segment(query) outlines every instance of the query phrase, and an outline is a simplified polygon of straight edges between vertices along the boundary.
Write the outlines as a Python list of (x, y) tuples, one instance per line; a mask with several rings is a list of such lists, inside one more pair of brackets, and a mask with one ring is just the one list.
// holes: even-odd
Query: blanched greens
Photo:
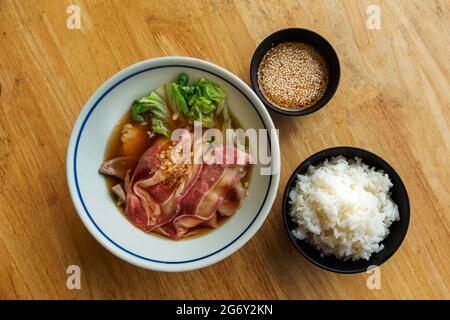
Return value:
[(226, 130), (227, 129), (231, 129), (232, 127), (232, 122), (230, 114), (227, 106), (225, 102), (223, 101), (218, 107), (216, 111), (216, 116), (219, 116), (219, 114), (222, 118), (222, 130), (225, 134)]
[(222, 87), (204, 78), (200, 78), (190, 86), (187, 73), (180, 73), (175, 82), (168, 83), (138, 100), (134, 100), (131, 110), (132, 117), (136, 122), (143, 123), (147, 122), (151, 123), (151, 127), (154, 134), (158, 134), (170, 137), (171, 132), (167, 125), (172, 113), (176, 114), (174, 120), (178, 118), (192, 125), (195, 121), (200, 121), (203, 127), (210, 128), (219, 123), (215, 121), (220, 119), (224, 130), (231, 128), (231, 120), (228, 109), (225, 103), (226, 93)]
[(131, 112), (132, 118), (136, 121), (141, 123), (150, 121), (152, 129), (154, 133), (163, 135), (170, 138), (170, 131), (167, 127), (168, 111), (166, 106), (164, 102), (154, 91), (148, 94), (150, 95), (145, 96), (139, 100), (135, 100), (131, 108)]
[(177, 83), (171, 82), (173, 83), (168, 83), (164, 85), (166, 95), (169, 105), (171, 106), (172, 112), (176, 113), (180, 113), (183, 115), (187, 115), (189, 111), (186, 101), (182, 93), (181, 92), (179, 85)]
[(189, 81), (189, 78), (187, 74), (185, 73), (180, 73), (177, 79), (177, 84), (181, 86), (187, 86)]
[(176, 82), (169, 83), (165, 85), (166, 95), (171, 106), (174, 111), (179, 113), (186, 118), (192, 123), (195, 121), (200, 121), (203, 127), (212, 127), (215, 123), (214, 119), (216, 110), (223, 102), (226, 96), (225, 90), (218, 85), (204, 78), (200, 78), (191, 86), (188, 85), (189, 79), (185, 73), (181, 73), (178, 77)]

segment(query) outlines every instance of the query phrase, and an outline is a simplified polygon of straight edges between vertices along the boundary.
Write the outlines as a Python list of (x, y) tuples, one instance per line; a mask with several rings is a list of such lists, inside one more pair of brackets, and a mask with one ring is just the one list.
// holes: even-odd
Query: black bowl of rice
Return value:
[(399, 175), (386, 161), (371, 152), (353, 147), (334, 147), (315, 153), (300, 164), (294, 171), (288, 181), (283, 195), (282, 210), (285, 228), (291, 241), (296, 248), (306, 259), (325, 270), (347, 274), (365, 272), (380, 265), (389, 259), (401, 245), (406, 235), (410, 219), (410, 207), (407, 191)]
[(270, 35), (261, 42), (255, 51), (250, 66), (250, 79), (255, 92), (267, 108), (282, 114), (292, 116), (300, 116), (310, 114), (324, 107), (333, 97), (337, 89), (340, 78), (340, 66), (338, 56), (329, 42), (317, 33), (306, 29), (296, 28), (291, 28), (278, 31)]

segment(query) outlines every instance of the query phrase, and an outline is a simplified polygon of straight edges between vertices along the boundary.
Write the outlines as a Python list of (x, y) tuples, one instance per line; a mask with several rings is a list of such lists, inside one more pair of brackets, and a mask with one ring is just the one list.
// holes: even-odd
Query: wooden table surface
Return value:
[[(0, 8), (0, 298), (88, 299), (113, 298), (230, 298), (321, 299), (450, 298), (450, 138), (449, 41), (450, 1), (444, 1), (243, 1), (100, 1), (57, 1), (1, 0)], [(123, 262), (101, 247), (86, 230), (73, 207), (66, 183), (65, 156), (72, 125), (87, 99), (106, 79), (126, 66), (148, 58), (169, 55), (185, 55), (204, 59), (225, 67), (249, 83), (249, 65), (253, 52), (260, 41), (275, 30), (294, 26), (315, 30), (331, 42), (340, 57), (342, 76), (337, 94), (327, 107), (308, 117), (290, 118), (271, 113), (275, 124), (280, 130), (282, 165), (280, 187), (273, 208), (261, 229), (242, 249), (222, 262), (202, 270), (176, 274), (147, 271)], [(351, 145), (368, 149), (378, 154), (394, 166), (406, 184), (411, 200), (411, 223), (406, 239), (399, 251), (381, 267), (381, 289), (369, 290), (366, 284), (369, 274), (341, 275), (324, 271), (312, 265), (298, 254), (285, 235), (280, 210), (282, 191), (291, 172), (302, 160), (316, 151), (336, 145)], [(372, 2), (379, 5), (381, 16), (381, 30), (371, 30), (366, 27), (367, 8)], [(69, 290), (66, 285), (68, 265), (78, 265), (81, 269), (81, 290)], [(81, 8), (81, 29), (68, 30), (66, 9), (72, 3)]]

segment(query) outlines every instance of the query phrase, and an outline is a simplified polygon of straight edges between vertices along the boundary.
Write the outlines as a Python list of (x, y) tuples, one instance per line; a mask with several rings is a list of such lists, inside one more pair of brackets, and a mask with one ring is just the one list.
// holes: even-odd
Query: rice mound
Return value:
[(291, 209), (289, 213), (292, 219), (298, 226), (292, 233), (297, 239), (306, 240), (325, 255), (333, 255), (342, 260), (348, 260), (369, 259), (372, 253), (376, 253), (383, 249), (381, 242), (388, 236), (390, 224), (400, 219), (397, 205), (391, 199), (389, 190), (393, 185), (387, 174), (381, 170), (376, 171), (365, 164), (358, 158), (348, 160), (341, 156), (326, 160), (318, 166), (310, 166), (305, 175), (298, 175), (294, 187), (289, 194)]

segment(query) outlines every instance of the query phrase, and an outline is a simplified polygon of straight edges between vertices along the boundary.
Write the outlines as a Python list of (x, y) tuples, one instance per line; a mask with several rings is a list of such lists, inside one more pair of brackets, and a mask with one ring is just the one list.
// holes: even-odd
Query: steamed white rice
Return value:
[(297, 223), (297, 228), (291, 232), (295, 237), (301, 240), (305, 239), (325, 255), (333, 255), (340, 259), (347, 260), (369, 259), (372, 253), (379, 252), (384, 247), (379, 243), (386, 238), (389, 233), (389, 228), (394, 221), (399, 220), (399, 213), (397, 205), (391, 199), (389, 189), (393, 186), (387, 174), (369, 167), (358, 158), (352, 160), (339, 156), (326, 161), (316, 166), (310, 166), (305, 175), (298, 175), (295, 186), (289, 193), (291, 208), (290, 215), (293, 221)]

